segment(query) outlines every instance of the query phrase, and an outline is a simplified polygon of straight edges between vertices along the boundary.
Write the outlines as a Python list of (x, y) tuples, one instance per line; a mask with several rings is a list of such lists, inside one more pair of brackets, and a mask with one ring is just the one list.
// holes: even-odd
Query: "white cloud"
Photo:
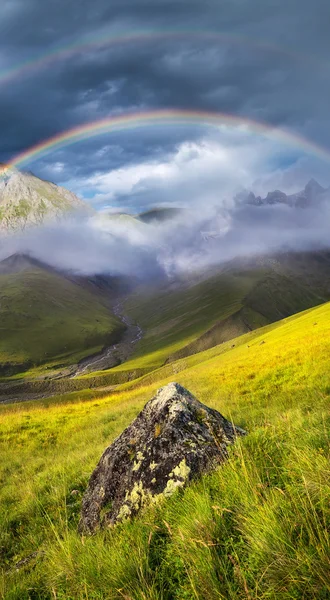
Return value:
[(197, 142), (184, 142), (177, 147), (174, 153), (156, 160), (150, 160), (112, 170), (107, 173), (97, 173), (87, 179), (71, 182), (71, 186), (77, 191), (90, 197), (92, 189), (94, 196), (94, 201), (101, 206), (112, 202), (116, 203), (125, 197), (125, 205), (131, 196), (133, 204), (136, 197), (140, 203), (147, 205), (151, 202), (190, 204), (196, 202), (206, 202), (217, 203), (225, 196), (231, 193), (240, 186), (249, 186), (256, 177), (264, 171), (266, 162), (270, 153), (267, 140), (253, 139), (244, 132), (240, 131), (240, 136), (243, 141), (242, 145), (237, 144), (236, 133), (230, 137), (228, 131), (219, 130), (218, 137), (204, 138)]
[(69, 186), (80, 195), (86, 197), (94, 203), (97, 208), (112, 207), (117, 209), (122, 206), (129, 207), (132, 212), (137, 212), (151, 205), (170, 204), (183, 206), (228, 204), (235, 193), (242, 187), (252, 189), (261, 195), (278, 188), (288, 193), (292, 193), (304, 187), (310, 177), (319, 178), (323, 184), (329, 184), (330, 170), (327, 164), (321, 162), (313, 157), (301, 156), (301, 152), (293, 148), (282, 145), (274, 139), (251, 134), (247, 126), (233, 128), (222, 125), (197, 141), (185, 141), (178, 145), (173, 153), (139, 162), (69, 182)]
[(27, 230), (19, 235), (4, 237), (0, 245), (0, 260), (16, 252), (27, 253), (56, 267), (86, 274), (99, 273), (121, 274), (137, 277), (152, 277), (165, 273), (170, 276), (195, 271), (203, 271), (208, 268), (236, 257), (277, 252), (284, 248), (295, 250), (329, 247), (330, 202), (324, 202), (308, 209), (298, 209), (283, 205), (271, 205), (260, 207), (248, 205), (237, 205), (232, 210), (212, 209), (210, 204), (183, 210), (172, 220), (160, 223), (145, 224), (130, 217), (99, 215), (79, 220), (72, 219), (44, 227)]

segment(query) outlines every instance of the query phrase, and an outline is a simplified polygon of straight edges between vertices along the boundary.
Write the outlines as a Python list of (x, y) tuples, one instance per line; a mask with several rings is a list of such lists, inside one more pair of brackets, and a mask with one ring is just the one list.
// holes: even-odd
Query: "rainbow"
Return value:
[(289, 58), (302, 61), (311, 60), (311, 56), (304, 56), (289, 49), (274, 45), (262, 40), (253, 40), (245, 36), (218, 32), (194, 30), (143, 30), (132, 33), (128, 32), (123, 32), (91, 39), (87, 38), (74, 42), (63, 47), (54, 47), (46, 53), (40, 54), (0, 72), (0, 85), (4, 85), (18, 78), (29, 74), (34, 71), (41, 70), (57, 62), (63, 61), (94, 49), (100, 49), (128, 44), (139, 44), (170, 40), (185, 41), (197, 41), (227, 43), (282, 55)]
[(77, 126), (54, 136), (47, 140), (43, 141), (15, 156), (8, 164), (3, 167), (1, 174), (5, 175), (12, 167), (23, 167), (35, 160), (48, 155), (54, 151), (97, 136), (113, 132), (132, 131), (140, 128), (162, 126), (166, 124), (178, 126), (192, 125), (218, 127), (224, 126), (235, 128), (243, 132), (261, 135), (297, 149), (302, 153), (314, 155), (323, 160), (330, 161), (330, 151), (323, 147), (295, 133), (246, 118), (223, 113), (173, 109), (171, 110), (159, 110), (114, 116)]

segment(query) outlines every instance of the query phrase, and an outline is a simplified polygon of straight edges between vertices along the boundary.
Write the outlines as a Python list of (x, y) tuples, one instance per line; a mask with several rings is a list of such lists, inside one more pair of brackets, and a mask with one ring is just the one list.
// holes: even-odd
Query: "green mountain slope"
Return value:
[[(139, 322), (144, 332), (144, 336), (138, 346), (137, 351), (130, 362), (140, 367), (161, 365), (171, 356), (193, 342), (202, 335), (219, 320), (225, 320), (231, 315), (236, 313), (242, 308), (244, 296), (248, 293), (254, 282), (261, 276), (259, 272), (250, 272), (238, 278), (231, 274), (222, 274), (214, 276), (205, 281), (199, 282), (194, 285), (180, 285), (173, 289), (170, 287), (137, 289), (125, 304), (125, 309), (132, 318)], [(236, 330), (234, 335), (239, 335), (240, 331)]]
[(139, 289), (130, 297), (125, 306), (129, 315), (139, 323), (144, 331), (144, 337), (137, 346), (135, 354), (125, 367), (158, 367), (166, 361), (172, 361), (209, 348), (262, 326), (322, 303), (330, 298), (330, 254), (326, 252), (298, 254), (283, 254), (274, 259), (252, 259), (245, 261), (236, 261), (223, 267), (220, 272), (197, 282), (160, 288), (147, 288)]
[[(329, 574), (329, 548), (330, 504), (329, 467), (330, 447), (328, 410), (330, 395), (330, 307), (328, 303), (237, 338), (234, 349), (229, 342), (166, 366), (143, 379), (125, 384), (109, 397), (81, 401), (78, 395), (53, 402), (41, 401), (1, 407), (0, 470), (1, 481), (1, 553), (5, 574), (0, 585), (2, 595), (15, 600), (32, 597), (85, 598), (149, 598), (167, 600), (230, 598), (236, 600), (247, 598), (290, 600), (294, 598), (328, 598), (330, 593)], [(132, 522), (88, 538), (80, 538), (76, 530), (82, 495), (90, 474), (104, 449), (130, 422), (157, 388), (173, 379), (187, 387), (201, 400), (248, 430), (248, 436), (235, 445), (227, 464), (162, 504), (152, 507)], [(12, 566), (28, 557), (25, 566), (18, 571)]]
[[(272, 258), (235, 262), (223, 266), (222, 271), (207, 277), (168, 284), (146, 285), (131, 290), (133, 282), (124, 282), (122, 278), (111, 278), (114, 290), (110, 290), (106, 278), (71, 278), (69, 282), (76, 294), (78, 285), (102, 302), (111, 295), (124, 293), (126, 298), (120, 311), (142, 326), (143, 336), (141, 340), (133, 346), (133, 353), (125, 362), (114, 368), (59, 382), (46, 382), (37, 386), (29, 381), (15, 391), (54, 393), (59, 391), (80, 390), (87, 386), (92, 387), (115, 385), (135, 378), (167, 364), (231, 340), (234, 346), (238, 336), (310, 307), (320, 304), (330, 298), (330, 257), (328, 253), (310, 253), (305, 255), (282, 255), (277, 259)], [(43, 344), (37, 346), (50, 354), (43, 357), (32, 352), (35, 322), (31, 321), (25, 331), (26, 347), (30, 345), (30, 350), (22, 355), (23, 346), (19, 345), (17, 331), (9, 318), (2, 340), (4, 372), (9, 374), (19, 370), (19, 364), (37, 364), (53, 362), (71, 364), (80, 358), (94, 353), (96, 346), (92, 341), (92, 331), (98, 332), (89, 321), (85, 332), (89, 341), (83, 336), (76, 338), (76, 348), (66, 352), (66, 342), (59, 328), (58, 345), (54, 338), (54, 350), (43, 349)], [(112, 343), (112, 324), (108, 329), (107, 345)], [(57, 288), (58, 299), (67, 293)], [(21, 314), (25, 312), (23, 297), (21, 295)], [(40, 289), (40, 283), (31, 281), (31, 294), (33, 285)], [(64, 325), (65, 332), (69, 332), (71, 325), (68, 317), (68, 326)], [(72, 322), (75, 329), (78, 316), (76, 313)], [(40, 369), (30, 376), (42, 375)], [(17, 365), (14, 370), (9, 368), (11, 362)], [(62, 347), (60, 355), (55, 348)], [(49, 314), (52, 319), (53, 303)], [(57, 274), (48, 268), (47, 273)], [(14, 348), (13, 339), (18, 340)], [(83, 345), (79, 350), (80, 340)], [(7, 393), (7, 386), (2, 392)], [(15, 268), (11, 262), (10, 269)]]
[(57, 363), (61, 364), (72, 363), (84, 355), (98, 351), (105, 345), (118, 338), (123, 327), (121, 323), (112, 315), (103, 295), (67, 279), (59, 274), (25, 257), (18, 257), (0, 263), (0, 375), (8, 375), (42, 363)]

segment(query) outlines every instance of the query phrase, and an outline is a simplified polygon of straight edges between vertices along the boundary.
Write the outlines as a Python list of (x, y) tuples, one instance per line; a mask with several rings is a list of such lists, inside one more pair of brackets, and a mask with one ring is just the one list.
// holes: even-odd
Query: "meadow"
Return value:
[[(330, 523), (329, 443), (330, 351), (330, 304), (325, 304), (252, 332), (208, 350), (163, 366), (133, 381), (119, 385), (110, 395), (88, 390), (45, 400), (0, 406), (1, 440), (1, 539), (2, 574), (0, 593), (7, 600), (47, 599), (68, 600), (101, 600), (284, 599), (323, 599), (330, 597), (329, 527)], [(79, 537), (77, 529), (81, 499), (89, 477), (105, 447), (129, 424), (146, 402), (160, 386), (175, 380), (188, 388), (197, 398), (247, 430), (249, 435), (233, 445), (228, 463), (157, 506), (148, 508), (135, 519), (91, 537)]]
[[(275, 266), (267, 261), (256, 262), (243, 266), (229, 263), (221, 272), (205, 274), (199, 281), (189, 278), (173, 285), (139, 287), (131, 293), (124, 305), (124, 310), (143, 327), (144, 334), (131, 359), (117, 369), (157, 368), (169, 360), (173, 360), (200, 352), (245, 333), (317, 305), (329, 299), (329, 291), (323, 271), (308, 262), (307, 273), (298, 271), (299, 276), (284, 264), (279, 263)], [(308, 267), (323, 281), (311, 282)]]

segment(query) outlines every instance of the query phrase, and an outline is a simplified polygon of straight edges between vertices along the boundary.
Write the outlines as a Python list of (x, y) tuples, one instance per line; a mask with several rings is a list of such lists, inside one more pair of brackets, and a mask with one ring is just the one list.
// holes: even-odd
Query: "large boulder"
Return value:
[(79, 528), (81, 532), (93, 533), (97, 528), (112, 525), (136, 514), (143, 505), (171, 496), (176, 489), (183, 486), (192, 479), (213, 468), (225, 460), (227, 456), (227, 446), (232, 443), (237, 435), (245, 435), (244, 431), (227, 420), (218, 412), (202, 404), (188, 391), (177, 383), (171, 383), (159, 390), (155, 396), (150, 400), (132, 423), (105, 451), (91, 477), (83, 499)]

